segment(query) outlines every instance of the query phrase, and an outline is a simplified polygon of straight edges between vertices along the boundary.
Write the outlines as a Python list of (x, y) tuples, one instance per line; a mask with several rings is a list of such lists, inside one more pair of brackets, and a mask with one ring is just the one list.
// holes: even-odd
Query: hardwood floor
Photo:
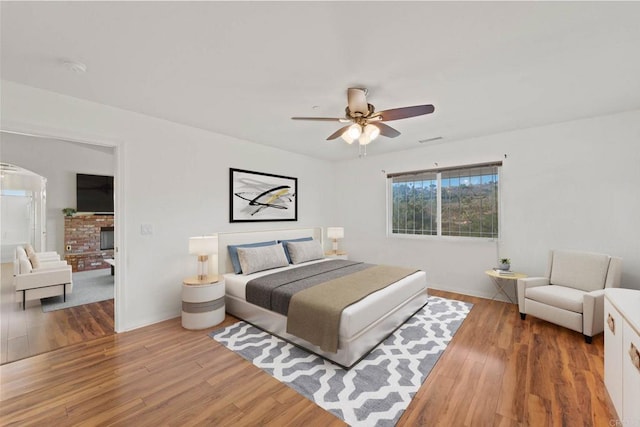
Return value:
[(4, 364), (43, 353), (69, 345), (79, 343), (114, 334), (114, 303), (113, 299), (45, 313), (42, 309), (39, 301), (28, 301), (26, 310), (22, 310), (21, 305), (15, 302), (12, 280), (12, 264), (3, 264), (0, 276), (1, 305), (0, 316), (0, 363)]
[[(336, 426), (344, 423), (207, 336), (210, 330), (190, 331), (182, 329), (178, 318), (129, 332), (108, 336), (0, 366), (0, 423), (27, 425), (47, 423), (58, 425), (145, 425)], [(603, 384), (603, 335), (596, 336), (592, 345), (585, 344), (582, 335), (530, 317), (521, 322), (515, 305), (433, 290), (434, 295), (475, 303), (474, 307), (400, 420), (399, 426), (583, 425), (588, 426), (615, 425), (615, 414)], [(227, 316), (223, 325), (235, 322), (233, 317)]]

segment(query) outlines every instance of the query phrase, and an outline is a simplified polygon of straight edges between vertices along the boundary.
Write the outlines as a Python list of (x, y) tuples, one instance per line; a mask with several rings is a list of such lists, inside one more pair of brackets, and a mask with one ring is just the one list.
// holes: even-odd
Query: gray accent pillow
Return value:
[(237, 245), (229, 245), (228, 248), (229, 256), (235, 273), (238, 274), (242, 273), (242, 269), (239, 260), (237, 250), (238, 248), (255, 247), (274, 245), (278, 242), (274, 240), (270, 241), (252, 243)]
[(284, 250), (288, 260), (291, 264), (291, 260), (290, 255), (288, 251), (287, 242), (292, 242), (309, 241), (314, 239), (311, 237), (303, 237), (305, 238), (292, 239), (280, 240), (276, 241), (279, 243), (283, 243), (284, 245)]
[(303, 262), (315, 260), (324, 258), (324, 253), (320, 243), (314, 240), (309, 241), (295, 242), (286, 242), (292, 264), (298, 264)]
[(256, 247), (237, 248), (238, 257), (242, 270), (242, 274), (249, 274), (260, 271), (281, 267), (288, 266), (289, 264), (285, 254), (284, 249), (282, 244), (277, 244), (273, 245)]

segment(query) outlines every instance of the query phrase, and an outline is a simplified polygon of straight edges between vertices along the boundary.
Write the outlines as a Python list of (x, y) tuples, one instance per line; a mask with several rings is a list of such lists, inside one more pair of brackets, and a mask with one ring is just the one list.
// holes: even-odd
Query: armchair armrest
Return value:
[(525, 308), (525, 297), (526, 289), (541, 286), (548, 286), (550, 283), (549, 278), (545, 277), (531, 277), (529, 278), (523, 278), (517, 280), (517, 289), (519, 312), (522, 313), (526, 313)]
[(604, 331), (604, 290), (597, 290), (585, 294), (583, 301), (583, 334), (586, 336), (592, 337)]
[(66, 268), (52, 269), (29, 273), (16, 275), (14, 278), (15, 290), (20, 291), (27, 289), (31, 289), (61, 284), (72, 283), (72, 276), (71, 267), (67, 266)]

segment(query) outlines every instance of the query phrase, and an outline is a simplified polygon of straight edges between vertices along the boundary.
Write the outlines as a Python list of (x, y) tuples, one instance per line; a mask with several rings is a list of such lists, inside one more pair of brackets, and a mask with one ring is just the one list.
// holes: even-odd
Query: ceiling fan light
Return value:
[(359, 144), (362, 145), (368, 145), (372, 140), (372, 139), (366, 132), (362, 134), (359, 139)]
[(349, 144), (351, 144), (354, 142), (354, 138), (351, 137), (347, 131), (346, 131), (342, 133), (341, 136), (342, 139)]
[(362, 133), (362, 132), (361, 128), (359, 124), (353, 124), (348, 128), (346, 133), (348, 133), (350, 137), (354, 140), (358, 139)]
[(380, 129), (376, 126), (372, 124), (367, 124), (364, 129), (364, 135), (367, 135), (369, 139), (369, 142), (372, 141), (377, 138), (380, 134)]

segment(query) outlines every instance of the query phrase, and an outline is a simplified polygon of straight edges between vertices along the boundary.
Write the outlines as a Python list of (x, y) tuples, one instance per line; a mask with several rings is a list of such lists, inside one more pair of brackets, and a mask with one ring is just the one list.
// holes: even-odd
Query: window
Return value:
[(464, 167), (393, 174), (388, 175), (390, 182), (390, 229), (392, 234), (398, 234), (498, 238), (498, 187), (500, 163)]

